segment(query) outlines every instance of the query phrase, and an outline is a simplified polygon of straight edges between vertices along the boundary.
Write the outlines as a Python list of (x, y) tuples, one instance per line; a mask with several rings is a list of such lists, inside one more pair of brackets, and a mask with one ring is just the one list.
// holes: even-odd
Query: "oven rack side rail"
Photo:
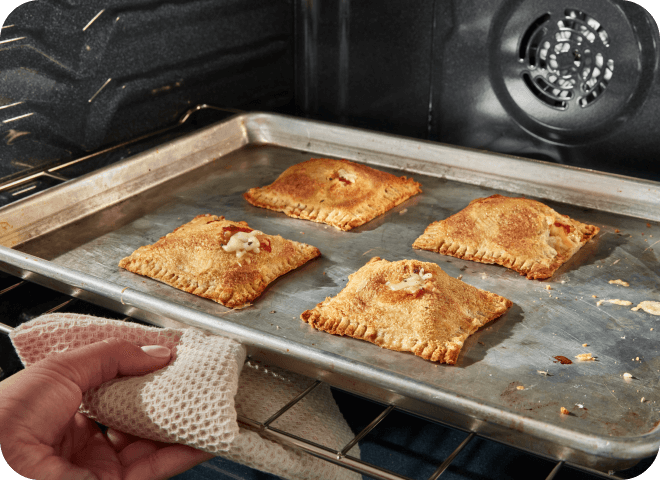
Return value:
[[(361, 460), (349, 454), (350, 450), (375, 429), (388, 415), (397, 410), (405, 414), (408, 413), (391, 404), (383, 406), (383, 410), (350, 441), (338, 451), (272, 426), (275, 421), (301, 401), (324, 382), (318, 380), (310, 379), (311, 384), (302, 392), (293, 398), (269, 418), (263, 422), (241, 415), (237, 418), (239, 424), (256, 432), (262, 433), (275, 440), (324, 460), (369, 477), (381, 480), (414, 480), (384, 468)], [(549, 474), (543, 477), (541, 472), (537, 477), (530, 474), (530, 478), (553, 480), (562, 469), (570, 468), (596, 477), (617, 480), (624, 480), (624, 477), (618, 477), (612, 469), (606, 473), (522, 448), (507, 445), (508, 448), (519, 450), (534, 456), (554, 463), (554, 467)], [(451, 454), (442, 462), (427, 480), (439, 479), (456, 458), (475, 438), (480, 437), (486, 440), (501, 443), (472, 431), (457, 428), (439, 421), (425, 419), (428, 421), (449, 429), (461, 431), (467, 435), (455, 448)], [(18, 288), (31, 283), (25, 280), (19, 280), (0, 291), (0, 297), (4, 301)], [(39, 315), (43, 315), (58, 312), (81, 300), (72, 297)], [(9, 335), (15, 328), (0, 322), (0, 333)], [(126, 316), (121, 321), (134, 321), (130, 316)], [(248, 357), (246, 363), (252, 362), (252, 358)]]
[(245, 111), (226, 107), (219, 107), (207, 104), (199, 104), (190, 108), (181, 115), (177, 121), (162, 128), (129, 140), (106, 147), (78, 158), (57, 160), (36, 167), (30, 168), (9, 176), (0, 179), (0, 194), (7, 192), (13, 202), (28, 195), (36, 193), (36, 187), (32, 183), (39, 180), (47, 180), (57, 184), (65, 182), (71, 179), (63, 173), (67, 168), (75, 166), (83, 166), (104, 155), (119, 152), (133, 146), (139, 145), (149, 140), (163, 138), (167, 135), (180, 131), (200, 111), (210, 111), (224, 116), (247, 113)]

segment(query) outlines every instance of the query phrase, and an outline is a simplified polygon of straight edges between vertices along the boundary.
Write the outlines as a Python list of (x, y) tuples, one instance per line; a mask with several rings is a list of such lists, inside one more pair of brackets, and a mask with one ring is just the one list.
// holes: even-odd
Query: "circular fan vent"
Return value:
[(493, 18), (489, 41), (489, 78), (496, 97), (509, 116), (524, 129), (536, 136), (558, 144), (581, 144), (619, 129), (644, 104), (653, 84), (657, 53), (653, 32), (645, 15), (625, 2), (614, 0), (572, 0), (568, 3), (555, 0), (502, 0), (501, 7)]
[(527, 88), (545, 104), (561, 110), (567, 109), (572, 101), (583, 108), (590, 106), (603, 94), (612, 78), (614, 70), (614, 60), (608, 57), (610, 38), (606, 30), (596, 19), (582, 11), (574, 9), (566, 9), (562, 19), (555, 21), (547, 14), (542, 16), (532, 23), (523, 35), (519, 50), (519, 58), (527, 66), (523, 74), (523, 79)]

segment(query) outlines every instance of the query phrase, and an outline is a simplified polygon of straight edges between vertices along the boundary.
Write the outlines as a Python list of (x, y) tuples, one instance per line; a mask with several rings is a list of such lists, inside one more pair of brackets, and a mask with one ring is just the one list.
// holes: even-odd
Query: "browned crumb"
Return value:
[(625, 287), (629, 287), (629, 283), (620, 279), (616, 279), (618, 280), (609, 280), (608, 284), (613, 284), (620, 285)]
[(516, 387), (518, 391), (519, 390), (524, 390), (525, 387), (521, 385), (520, 385)]
[(615, 229), (615, 233), (620, 233), (620, 230), (619, 229)]
[(587, 347), (588, 345), (589, 344), (585, 343), (581, 345), (584, 347)]
[(555, 356), (554, 358), (562, 364), (564, 365), (567, 364), (572, 364), (573, 362), (571, 360), (564, 356)]
[(567, 408), (561, 407), (560, 410), (561, 414), (567, 415), (570, 414), (569, 410), (565, 409)]

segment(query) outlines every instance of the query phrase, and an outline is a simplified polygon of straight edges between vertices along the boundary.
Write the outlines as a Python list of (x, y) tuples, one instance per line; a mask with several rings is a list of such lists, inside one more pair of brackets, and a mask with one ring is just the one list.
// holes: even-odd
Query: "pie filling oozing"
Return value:
[(246, 306), (261, 294), (268, 284), (277, 278), (320, 255), (320, 251), (315, 247), (251, 229), (246, 222), (234, 222), (217, 215), (200, 215), (161, 238), (154, 244), (141, 247), (119, 262), (119, 266), (129, 271), (161, 281), (183, 291), (207, 298), (231, 308), (240, 308)]
[(391, 350), (411, 352), (427, 360), (451, 364), (456, 362), (465, 340), (480, 327), (505, 313), (512, 304), (510, 300), (492, 293), (476, 288), (448, 275), (436, 264), (414, 260), (391, 262), (375, 257), (351, 276), (345, 288), (337, 296), (327, 298), (312, 309), (301, 313), (301, 319), (317, 329), (333, 334), (349, 336), (367, 341)]
[(282, 212), (289, 216), (328, 224), (345, 231), (360, 226), (403, 202), (421, 191), (420, 184), (411, 179), (400, 177), (359, 164), (345, 160), (321, 159), (311, 159), (288, 168), (269, 186), (251, 188), (243, 197), (254, 206)]
[(599, 227), (579, 222), (557, 212), (542, 203), (535, 200), (494, 195), (486, 198), (475, 199), (466, 208), (444, 220), (431, 223), (425, 231), (413, 244), (413, 248), (428, 250), (477, 262), (503, 265), (532, 279), (543, 279), (551, 277), (558, 268), (569, 259), (589, 240), (599, 232)]

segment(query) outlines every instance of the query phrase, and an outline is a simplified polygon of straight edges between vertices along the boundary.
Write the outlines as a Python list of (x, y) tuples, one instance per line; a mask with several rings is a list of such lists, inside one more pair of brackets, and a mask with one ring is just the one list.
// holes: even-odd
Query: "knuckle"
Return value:
[(111, 337), (103, 340), (101, 342), (113, 347), (123, 346), (123, 345), (127, 342), (123, 340), (115, 337)]
[(151, 474), (153, 478), (164, 478), (162, 470), (162, 463), (158, 461), (157, 456), (152, 454), (148, 456), (148, 467)]

